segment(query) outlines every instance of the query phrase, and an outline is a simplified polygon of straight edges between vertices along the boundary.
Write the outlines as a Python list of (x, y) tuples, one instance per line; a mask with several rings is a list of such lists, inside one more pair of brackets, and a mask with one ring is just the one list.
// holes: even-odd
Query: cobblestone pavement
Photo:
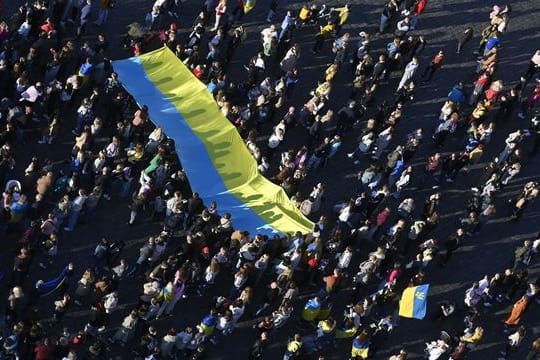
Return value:
[[(420, 126), (427, 136), (413, 161), (419, 172), (427, 155), (436, 151), (429, 140), (434, 121), (448, 92), (457, 81), (462, 80), (470, 86), (474, 76), (475, 57), (472, 53), (483, 25), (488, 21), (489, 8), (495, 3), (478, 0), (448, 0), (444, 1), (430, 1), (420, 19), (417, 33), (426, 35), (428, 45), (420, 58), (421, 66), (428, 63), (439, 49), (443, 49), (447, 55), (443, 66), (428, 85), (419, 85), (414, 101), (407, 105), (402, 120), (396, 129), (393, 144), (403, 143), (408, 132)], [(454, 299), (461, 305), (465, 290), (472, 281), (501, 270), (512, 261), (514, 247), (539, 231), (540, 202), (533, 203), (519, 222), (509, 222), (504, 204), (507, 199), (518, 192), (526, 181), (538, 178), (540, 165), (536, 158), (527, 158), (521, 173), (497, 198), (498, 213), (479, 235), (469, 239), (466, 245), (459, 249), (446, 268), (435, 267), (428, 270), (428, 281), (431, 285), (428, 310), (433, 310), (434, 304), (442, 299)], [(78, 227), (74, 233), (61, 235), (60, 256), (75, 260), (80, 272), (88, 262), (89, 256), (99, 238), (124, 239), (127, 244), (124, 256), (133, 262), (141, 242), (160, 227), (150, 223), (130, 228), (124, 225), (128, 216), (127, 202), (112, 201), (89, 224)], [(530, 57), (540, 42), (540, 1), (513, 1), (509, 29), (502, 42), (500, 66), (496, 75), (505, 85), (514, 83), (525, 69)], [(324, 181), (327, 185), (325, 212), (329, 213), (333, 204), (351, 195), (357, 188), (356, 173), (367, 164), (354, 165), (344, 155), (355, 147), (358, 128), (345, 138), (342, 148), (326, 167), (310, 175), (303, 190), (307, 193), (315, 182)], [(376, 358), (386, 358), (404, 345), (416, 359), (422, 356), (424, 342), (436, 338), (441, 329), (452, 331), (458, 328), (461, 320), (457, 317), (444, 323), (403, 319)], [(302, 28), (295, 33), (293, 41), (301, 43), (300, 82), (293, 102), (299, 107), (307, 100), (309, 91), (314, 87), (332, 56), (329, 41), (321, 54), (313, 55), (309, 51), (314, 41), (313, 28)], [(460, 174), (456, 183), (442, 187), (442, 222), (433, 235), (442, 239), (451, 233), (458, 217), (463, 215), (470, 187), (478, 184), (481, 173), (480, 167), (467, 174)], [(116, 59), (128, 56), (121, 50), (119, 34), (123, 33), (126, 25), (134, 21), (142, 21), (153, 0), (119, 0), (103, 30), (111, 41), (112, 57)], [(479, 322), (487, 329), (480, 345), (469, 355), (469, 359), (495, 359), (506, 343), (501, 321), (510, 308), (509, 302), (482, 313)], [(244, 17), (249, 33), (248, 41), (235, 54), (229, 78), (239, 79), (246, 76), (243, 66), (256, 52), (259, 44), (258, 32), (265, 27), (264, 20), (268, 5), (266, 0), (260, 0), (255, 10)], [(244, 359), (255, 335), (251, 328), (252, 320), (241, 321), (232, 337), (215, 346), (209, 345), (209, 359)], [(359, 30), (375, 33), (384, 1), (353, 0), (353, 15), (343, 31), (349, 31), (356, 41)], [(163, 331), (173, 325), (178, 328), (197, 323), (209, 308), (211, 296), (184, 299), (177, 306), (174, 317), (154, 322)], [(510, 131), (528, 126), (528, 120), (521, 120), (513, 114), (507, 121), (499, 123), (483, 159), (488, 159), (502, 150), (503, 141)], [(525, 350), (540, 333), (538, 304), (533, 303), (525, 316), (524, 324), (528, 331), (520, 351), (512, 358), (524, 359)], [(120, 286), (121, 309), (116, 311), (111, 322), (116, 325), (130, 307), (141, 287), (139, 283), (128, 281)], [(338, 110), (348, 95), (351, 79), (348, 71), (338, 73), (329, 107)], [(288, 327), (275, 334), (265, 359), (279, 359), (282, 355), (286, 338), (295, 332), (295, 320), (291, 320)], [(200, 7), (200, 1), (187, 0), (180, 7), (180, 27), (187, 31)], [(455, 35), (467, 26), (473, 26), (476, 35), (460, 56), (455, 54)], [(47, 150), (47, 157), (61, 162), (69, 152), (71, 137), (66, 129), (65, 142)], [(432, 192), (432, 188), (420, 187), (414, 183), (404, 191), (404, 196), (413, 196), (420, 203)], [(73, 330), (81, 328), (88, 314), (84, 311), (70, 311), (65, 322)], [(296, 147), (306, 140), (303, 130), (295, 129), (287, 134), (283, 148)], [(323, 352), (330, 359), (346, 359), (350, 352), (350, 341), (345, 341), (338, 348)], [(396, 73), (376, 94), (377, 99), (390, 98), (399, 80)], [(275, 21), (280, 22), (286, 8), (299, 9), (301, 2), (281, 3)], [(446, 152), (463, 148), (459, 133), (441, 151)], [(390, 35), (382, 35), (373, 41), (372, 49), (380, 50), (390, 39)], [(43, 149), (31, 137), (25, 147), (28, 156)], [(335, 306), (335, 315), (340, 314), (349, 296), (344, 292)], [(42, 304), (44, 317), (52, 314), (52, 299), (45, 298)], [(4, 14), (12, 12), (21, 1), (5, 1)], [(128, 350), (111, 349), (125, 359), (134, 358)], [(538, 277), (538, 262), (531, 267), (531, 279)], [(10, 266), (11, 257), (7, 256), (7, 261), (2, 261), (2, 270)], [(216, 288), (215, 294), (229, 292), (226, 286)], [(23, 170), (26, 162), (23, 155), (19, 165)], [(225, 276), (220, 283), (230, 284), (230, 279)], [(339, 2), (333, 0), (326, 4), (337, 6)], [(361, 249), (363, 259), (369, 249)]]

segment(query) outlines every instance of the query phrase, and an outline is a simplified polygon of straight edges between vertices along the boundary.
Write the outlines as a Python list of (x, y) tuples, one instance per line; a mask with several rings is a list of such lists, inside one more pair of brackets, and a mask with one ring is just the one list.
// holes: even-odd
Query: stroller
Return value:
[(440, 335), (438, 340), (435, 340), (430, 342), (426, 342), (426, 347), (424, 353), (425, 359), (431, 360), (435, 360), (442, 359), (445, 354), (447, 356), (456, 340), (445, 331), (441, 331)]

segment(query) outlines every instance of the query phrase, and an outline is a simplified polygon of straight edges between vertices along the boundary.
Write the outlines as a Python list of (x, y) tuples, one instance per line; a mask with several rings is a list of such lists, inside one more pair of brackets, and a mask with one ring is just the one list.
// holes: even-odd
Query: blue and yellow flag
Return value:
[(302, 232), (307, 234), (314, 225), (292, 203), (282, 188), (266, 179), (259, 173), (256, 162), (232, 123), (223, 115), (206, 86), (195, 77), (192, 72), (166, 47), (139, 56), (123, 60), (114, 61), (113, 65), (123, 85), (140, 105), (148, 105), (151, 120), (165, 131), (168, 137), (174, 139), (177, 153), (194, 190), (198, 192), (208, 205), (214, 199), (220, 208), (231, 213), (234, 228), (265, 234)]
[(353, 341), (351, 352), (351, 356), (352, 358), (361, 359), (367, 359), (369, 355), (369, 351), (370, 343), (369, 341), (360, 342), (358, 337), (356, 337)]
[(406, 288), (403, 292), (400, 303), (399, 316), (410, 318), (420, 319), (420, 320), (424, 318), (426, 314), (427, 300), (427, 295), (429, 288), (429, 284)]

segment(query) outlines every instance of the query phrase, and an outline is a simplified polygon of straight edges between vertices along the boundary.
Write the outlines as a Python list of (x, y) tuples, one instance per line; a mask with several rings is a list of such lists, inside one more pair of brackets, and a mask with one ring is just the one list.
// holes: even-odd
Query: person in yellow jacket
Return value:
[(469, 122), (475, 125), (478, 125), (483, 119), (491, 109), (492, 105), (490, 101), (486, 100), (485, 100), (478, 103), (472, 113), (469, 119)]
[(289, 360), (294, 359), (299, 357), (301, 353), (303, 344), (302, 340), (302, 336), (299, 334), (295, 334), (293, 338), (288, 342), (287, 346), (286, 351), (283, 357), (283, 360)]
[(307, 4), (304, 4), (300, 10), (298, 15), (298, 19), (299, 19), (302, 25), (304, 25), (310, 20), (311, 14), (311, 10)]
[(331, 316), (326, 319), (319, 321), (317, 327), (317, 337), (315, 341), (315, 345), (318, 350), (322, 350), (326, 344), (334, 342), (335, 336), (336, 325), (338, 324), (336, 322)]
[(313, 53), (317, 53), (321, 50), (324, 43), (324, 40), (328, 38), (335, 29), (335, 25), (332, 21), (328, 21), (326, 25), (320, 27), (320, 31), (319, 32), (316, 36), (315, 43), (312, 50)]
[(335, 27), (335, 37), (339, 36), (342, 26), (346, 24), (349, 18), (350, 14), (351, 6), (350, 4), (346, 4), (345, 6), (337, 8), (333, 8), (330, 10), (337, 13), (337, 21)]
[(474, 348), (483, 337), (483, 333), (484, 331), (482, 327), (478, 326), (477, 326), (474, 331), (475, 332), (466, 331), (464, 335), (460, 337), (460, 340), (466, 343), (467, 348), (472, 349)]

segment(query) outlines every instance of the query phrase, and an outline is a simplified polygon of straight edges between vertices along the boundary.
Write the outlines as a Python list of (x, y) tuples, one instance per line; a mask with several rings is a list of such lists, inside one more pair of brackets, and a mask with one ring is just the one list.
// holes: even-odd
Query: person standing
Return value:
[(453, 254), (462, 244), (465, 237), (465, 233), (462, 228), (458, 228), (455, 234), (451, 235), (445, 243), (446, 252), (441, 260), (441, 266), (445, 266), (448, 262)]
[(270, 0), (270, 4), (268, 13), (266, 18), (266, 22), (268, 23), (272, 23), (274, 17), (277, 11), (278, 5), (278, 0)]
[(295, 26), (296, 18), (293, 14), (293, 12), (289, 10), (286, 15), (282, 21), (281, 26), (281, 30), (278, 37), (278, 41), (282, 41), (282, 39), (284, 39), (286, 34), (288, 30), (292, 30)]
[(531, 349), (527, 355), (526, 360), (535, 360), (539, 358), (540, 358), (540, 337), (539, 337), (532, 343), (531, 348)]
[(457, 52), (458, 56), (460, 54), (463, 47), (472, 37), (474, 33), (474, 29), (472, 27), (469, 27), (465, 28), (457, 37), (458, 44), (457, 47)]
[(504, 322), (507, 326), (511, 326), (518, 325), (524, 312), (527, 308), (530, 298), (526, 295), (524, 295), (517, 301), (514, 304), (511, 312), (507, 319)]
[(540, 67), (540, 49), (538, 49), (534, 54), (530, 60), (527, 70), (523, 76), (522, 77), (526, 79), (524, 80), (527, 82), (533, 77)]
[(68, 232), (72, 232), (77, 224), (80, 214), (82, 210), (87, 198), (86, 191), (83, 189), (79, 189), (77, 197), (71, 201), (70, 209), (69, 211), (70, 213), (68, 221), (68, 225), (63, 229)]
[(515, 272), (520, 268), (529, 264), (532, 253), (531, 254), (532, 248), (532, 242), (529, 240), (525, 240), (527, 241), (524, 241), (523, 245), (517, 248), (514, 253), (514, 264), (512, 270), (514, 272)]
[(334, 30), (335, 26), (332, 21), (328, 21), (326, 25), (324, 26), (320, 26), (320, 28), (319, 32), (316, 36), (315, 43), (312, 49), (312, 53), (316, 54), (316, 53), (320, 52), (323, 46), (324, 42), (324, 40), (328, 38)]
[(432, 77), (435, 71), (441, 67), (444, 59), (444, 53), (441, 49), (434, 57), (428, 67), (426, 67), (422, 76), (424, 82), (429, 82), (429, 81)]
[(381, 14), (380, 19), (379, 31), (378, 34), (384, 33), (385, 31), (388, 27), (390, 19), (397, 13), (399, 9), (399, 5), (397, 1), (395, 0), (389, 0), (385, 6)]
[(209, 31), (216, 31), (220, 25), (221, 19), (226, 12), (227, 10), (227, 1), (225, 0), (221, 0), (218, 4), (215, 9), (215, 22), (214, 27)]
[(338, 37), (341, 30), (342, 26), (346, 24), (350, 15), (351, 9), (351, 5), (347, 3), (344, 7), (336, 8), (332, 8), (331, 11), (337, 12), (337, 21), (335, 27), (335, 36)]
[(396, 92), (403, 88), (407, 83), (411, 81), (419, 65), (418, 58), (414, 56), (410, 62), (406, 65), (405, 69), (399, 84), (396, 90)]
[(526, 332), (525, 328), (523, 326), (519, 326), (517, 330), (515, 332), (508, 336), (508, 342), (505, 350), (500, 352), (501, 356), (498, 360), (503, 360), (507, 359), (507, 358), (511, 352), (516, 352), (524, 337)]
[(111, 344), (118, 342), (120, 343), (120, 346), (124, 347), (128, 340), (132, 338), (135, 332), (135, 330), (139, 317), (137, 310), (133, 309), (123, 320), (120, 327), (114, 335), (108, 339)]
[(87, 26), (90, 21), (92, 10), (92, 0), (86, 0), (84, 6), (82, 6), (79, 18), (79, 25), (77, 29), (77, 39), (80, 39), (85, 32)]
[(311, 156), (308, 161), (306, 168), (308, 170), (313, 169), (311, 168), (317, 169), (322, 164), (324, 164), (325, 159), (329, 152), (330, 148), (330, 137), (325, 137), (321, 145), (316, 148)]
[(102, 26), (106, 21), (108, 17), (109, 11), (111, 10), (112, 6), (112, 0), (100, 0), (100, 6), (98, 14), (98, 18), (96, 22), (94, 23), (98, 26)]
[(248, 359), (251, 360), (262, 359), (264, 354), (264, 350), (267, 346), (269, 342), (268, 335), (266, 331), (263, 331), (260, 335), (258, 339), (254, 342), (249, 351)]

